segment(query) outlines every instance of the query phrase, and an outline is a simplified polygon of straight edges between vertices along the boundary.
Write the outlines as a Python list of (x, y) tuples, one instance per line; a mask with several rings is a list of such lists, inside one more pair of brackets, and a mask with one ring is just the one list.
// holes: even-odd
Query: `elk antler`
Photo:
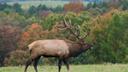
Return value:
[(66, 28), (67, 26), (67, 28), (78, 40), (82, 38), (79, 38), (80, 33), (79, 30), (75, 29), (78, 31), (75, 33), (74, 34), (73, 29), (71, 24), (71, 20), (70, 19), (68, 24), (64, 18), (64, 23), (63, 23)]
[[(72, 27), (71, 20), (68, 20), (68, 24), (67, 22), (64, 18), (64, 23), (63, 23), (65, 28), (69, 30), (71, 34), (72, 34), (79, 40), (85, 43), (87, 43), (83, 40), (86, 38), (88, 38), (86, 37), (90, 35), (90, 30), (87, 28), (85, 26), (83, 31), (87, 34), (84, 35), (86, 36), (80, 37), (80, 34), (79, 25), (74, 27), (73, 25)], [(73, 31), (74, 29), (75, 31), (76, 32)]]

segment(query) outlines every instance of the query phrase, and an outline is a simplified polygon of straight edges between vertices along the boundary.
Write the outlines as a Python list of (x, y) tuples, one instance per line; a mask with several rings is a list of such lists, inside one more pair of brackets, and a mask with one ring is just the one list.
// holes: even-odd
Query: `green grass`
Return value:
[[(72, 65), (70, 66), (71, 70), (71, 72), (128, 72), (128, 65), (126, 64), (104, 64), (100, 65)], [(24, 66), (20, 66), (18, 67), (2, 67), (0, 68), (0, 72), (23, 72), (24, 70)], [(58, 72), (58, 70), (57, 66), (49, 66), (43, 65), (45, 66), (39, 66), (38, 69), (39, 72)], [(34, 72), (34, 70), (32, 66), (30, 68), (29, 66), (28, 72)], [(67, 72), (66, 67), (63, 66), (61, 72)]]

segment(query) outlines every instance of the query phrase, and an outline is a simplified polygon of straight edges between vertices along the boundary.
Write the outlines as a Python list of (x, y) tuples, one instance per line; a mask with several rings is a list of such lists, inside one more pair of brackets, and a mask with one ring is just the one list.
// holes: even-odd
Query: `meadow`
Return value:
[[(98, 65), (94, 64), (96, 65), (72, 65), (70, 66), (71, 70), (71, 72), (128, 72), (128, 64), (104, 64)], [(23, 72), (24, 70), (24, 66), (19, 66), (17, 67), (2, 67), (0, 68), (0, 72)], [(46, 65), (42, 66), (38, 66), (38, 71), (41, 72), (57, 72), (58, 70), (57, 66), (53, 66)], [(32, 66), (28, 68), (28, 72), (34, 72), (34, 70)], [(67, 67), (63, 66), (61, 72), (67, 72), (66, 68)]]

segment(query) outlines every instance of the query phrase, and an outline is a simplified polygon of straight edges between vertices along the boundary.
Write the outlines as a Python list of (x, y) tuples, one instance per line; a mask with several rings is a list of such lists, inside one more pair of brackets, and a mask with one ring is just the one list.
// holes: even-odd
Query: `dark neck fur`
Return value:
[(83, 52), (82, 46), (79, 44), (78, 43), (74, 43), (74, 44), (69, 45), (69, 55), (70, 57), (74, 57), (77, 56)]

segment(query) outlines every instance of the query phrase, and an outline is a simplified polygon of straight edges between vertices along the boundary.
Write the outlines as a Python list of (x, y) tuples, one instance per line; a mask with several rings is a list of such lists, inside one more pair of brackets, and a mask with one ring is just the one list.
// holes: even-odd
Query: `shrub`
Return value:
[(21, 50), (18, 50), (10, 52), (6, 58), (5, 58), (4, 62), (5, 66), (12, 65), (14, 66), (19, 65), (24, 65), (26, 61), (28, 58), (29, 54), (26, 52)]

